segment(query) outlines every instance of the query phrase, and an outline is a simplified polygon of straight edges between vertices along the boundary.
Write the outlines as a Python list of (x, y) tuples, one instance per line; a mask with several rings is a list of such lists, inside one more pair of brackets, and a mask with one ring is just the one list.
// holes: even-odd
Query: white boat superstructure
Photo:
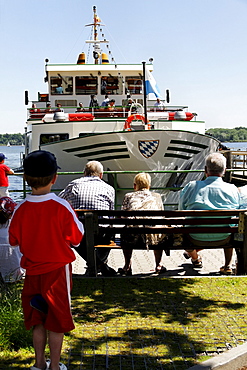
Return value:
[[(91, 25), (94, 31), (93, 48), (94, 64), (86, 63), (85, 53), (81, 53), (76, 64), (51, 64), (46, 60), (46, 74), (45, 79), (48, 84), (48, 92), (44, 94), (38, 94), (38, 100), (32, 102), (32, 107), (28, 109), (28, 115), (26, 131), (26, 153), (39, 149), (49, 150), (55, 154), (62, 172), (82, 171), (87, 161), (95, 159), (100, 161), (104, 166), (105, 170), (120, 171), (147, 171), (197, 169), (203, 169), (205, 156), (219, 147), (219, 141), (205, 134), (205, 122), (196, 120), (196, 114), (188, 112), (186, 106), (170, 106), (168, 92), (165, 101), (158, 103), (154, 95), (145, 93), (146, 85), (145, 71), (149, 74), (153, 72), (153, 64), (117, 64), (114, 59), (110, 64), (107, 54), (102, 52), (96, 31), (101, 23), (94, 8), (94, 21)], [(152, 174), (152, 187), (182, 186), (190, 180), (195, 178), (195, 174), (172, 175), (160, 174)], [(133, 175), (124, 175), (118, 176), (118, 187), (131, 188), (133, 184)], [(67, 185), (70, 179), (78, 176), (60, 176), (57, 185), (60, 189)], [(107, 40), (102, 40), (103, 44), (107, 44)]]

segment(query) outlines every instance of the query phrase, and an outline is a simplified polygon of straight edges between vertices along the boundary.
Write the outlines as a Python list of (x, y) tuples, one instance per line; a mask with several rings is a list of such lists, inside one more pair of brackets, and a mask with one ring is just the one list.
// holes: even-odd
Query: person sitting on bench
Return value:
[[(179, 209), (184, 210), (199, 210), (240, 209), (240, 197), (238, 189), (235, 185), (224, 182), (222, 178), (226, 169), (226, 159), (222, 154), (217, 152), (218, 153), (212, 153), (206, 157), (205, 174), (207, 178), (202, 181), (192, 181), (186, 185), (180, 194), (179, 205)], [(194, 234), (188, 235), (192, 244), (201, 247), (206, 247), (213, 243), (215, 247), (227, 244), (231, 236), (229, 233), (222, 234), (212, 233), (208, 234)], [(224, 248), (225, 260), (225, 265), (220, 268), (220, 274), (232, 274), (231, 264), (233, 249), (231, 248)], [(192, 262), (193, 266), (198, 268), (202, 267), (202, 260), (198, 253), (201, 249), (194, 249), (188, 250), (184, 253), (185, 258), (192, 258)]]
[[(159, 193), (152, 192), (149, 190), (151, 185), (151, 176), (147, 173), (140, 173), (135, 176), (134, 181), (134, 186), (135, 192), (126, 193), (122, 204), (122, 210), (128, 210), (126, 211), (137, 210), (162, 210), (164, 209), (161, 197)], [(144, 243), (148, 248), (148, 245), (157, 245), (165, 236), (164, 234), (160, 234), (136, 235), (132, 235), (130, 230), (130, 234), (126, 235), (122, 235), (121, 239), (121, 243), (125, 260), (125, 264), (123, 268), (118, 268), (118, 273), (123, 276), (132, 275), (131, 260), (133, 249), (130, 249), (131, 245), (140, 243)], [(165, 273), (167, 270), (161, 263), (163, 249), (158, 249), (154, 250), (155, 262), (155, 272), (158, 274)], [(129, 246), (125, 250), (124, 246)]]
[[(74, 209), (114, 210), (115, 191), (113, 187), (103, 181), (103, 165), (97, 161), (89, 161), (86, 165), (84, 171), (84, 176), (70, 182), (62, 192), (60, 192), (59, 196), (67, 200)], [(109, 248), (96, 248), (96, 264), (99, 271), (104, 276), (115, 276), (116, 272), (114, 269), (107, 265), (108, 257), (110, 250)], [(84, 237), (80, 245), (77, 249), (78, 254), (87, 262), (86, 238)], [(108, 235), (99, 235), (97, 238), (96, 245), (103, 244), (110, 244), (111, 237)], [(87, 268), (86, 275), (89, 271)]]

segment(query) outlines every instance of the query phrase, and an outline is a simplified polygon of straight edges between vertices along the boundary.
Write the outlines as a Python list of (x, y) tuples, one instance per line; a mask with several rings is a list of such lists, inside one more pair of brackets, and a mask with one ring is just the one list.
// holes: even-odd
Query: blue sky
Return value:
[(51, 63), (76, 63), (79, 52), (86, 51), (85, 39), (89, 38), (90, 28), (84, 26), (92, 21), (92, 7), (96, 5), (98, 14), (105, 25), (104, 30), (106, 38), (110, 40), (110, 48), (117, 63), (137, 63), (154, 58), (154, 76), (163, 95), (166, 89), (170, 89), (171, 105), (188, 105), (191, 112), (197, 112), (199, 119), (205, 120), (207, 128), (219, 127), (228, 128), (247, 125), (247, 0), (155, 0), (151, 2), (146, 0), (130, 0), (110, 2), (99, 0), (94, 2), (87, 0), (0, 0), (0, 46), (1, 50), (0, 67), (1, 82), (0, 87), (1, 96), (0, 103), (1, 120), (0, 133), (9, 133), (24, 132), (26, 116), (26, 107), (24, 103), (24, 91), (28, 89), (30, 100), (36, 100), (38, 92), (46, 92), (47, 87), (44, 81), (44, 61), (47, 57)]

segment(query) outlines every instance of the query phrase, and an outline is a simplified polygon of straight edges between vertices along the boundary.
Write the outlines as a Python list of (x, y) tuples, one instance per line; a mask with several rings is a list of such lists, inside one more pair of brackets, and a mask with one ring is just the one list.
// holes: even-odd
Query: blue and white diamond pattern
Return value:
[(157, 151), (159, 144), (159, 140), (149, 140), (145, 141), (139, 140), (138, 143), (139, 150), (141, 153), (145, 158), (149, 158)]

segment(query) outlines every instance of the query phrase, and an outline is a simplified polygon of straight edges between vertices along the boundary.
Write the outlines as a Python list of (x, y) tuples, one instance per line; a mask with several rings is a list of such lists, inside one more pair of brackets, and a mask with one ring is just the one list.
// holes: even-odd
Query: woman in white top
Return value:
[[(134, 187), (135, 191), (126, 194), (123, 201), (122, 206), (122, 210), (132, 211), (133, 210), (162, 210), (164, 209), (161, 197), (159, 193), (152, 192), (149, 190), (151, 185), (151, 176), (147, 173), (140, 173), (135, 176), (134, 181)], [(123, 268), (118, 268), (118, 273), (122, 275), (132, 275), (131, 260), (133, 249), (129, 248), (134, 244), (143, 243), (148, 247), (148, 245), (156, 245), (166, 236), (163, 234), (158, 234), (140, 235), (138, 236), (132, 235), (130, 230), (130, 234), (126, 235), (122, 235), (121, 242), (122, 247), (125, 260), (125, 264)], [(166, 272), (166, 268), (161, 265), (162, 249), (154, 250), (155, 264), (155, 272), (158, 274)], [(124, 246), (128, 246), (128, 249), (125, 249)]]

